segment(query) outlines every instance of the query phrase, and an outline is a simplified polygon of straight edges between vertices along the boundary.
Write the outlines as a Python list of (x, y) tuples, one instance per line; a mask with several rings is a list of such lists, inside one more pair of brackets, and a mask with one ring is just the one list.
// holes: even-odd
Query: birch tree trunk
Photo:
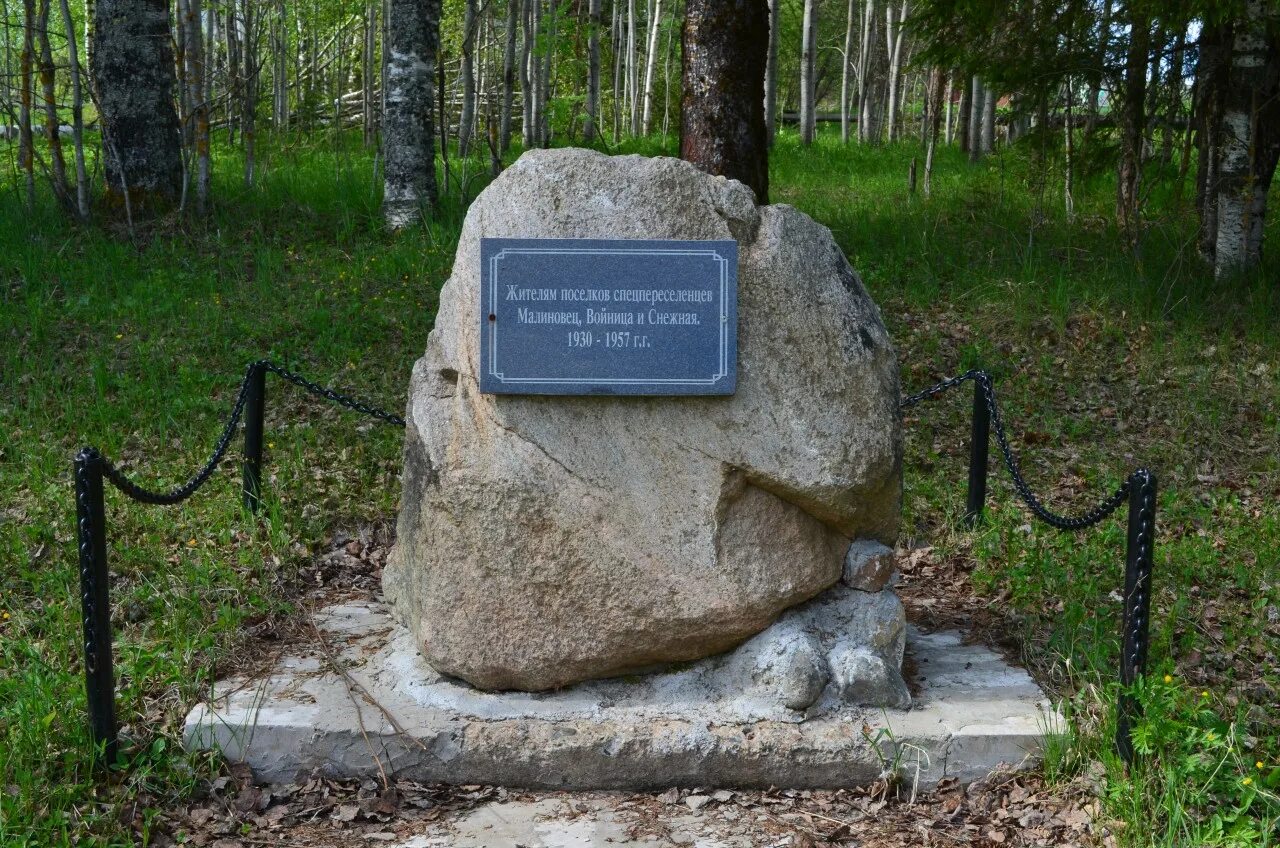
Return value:
[(944, 74), (940, 67), (935, 67), (930, 74), (927, 114), (925, 172), (923, 190), (926, 198), (931, 197), (933, 164), (936, 147), (941, 128), (941, 104), (944, 86)]
[(873, 78), (876, 60), (874, 46), (877, 36), (878, 13), (876, 9), (876, 0), (865, 0), (862, 17), (862, 29), (859, 47), (858, 94), (859, 99), (858, 118), (858, 136), (860, 143), (877, 144), (879, 126), (876, 114), (875, 82)]
[(533, 147), (535, 139), (535, 111), (536, 101), (533, 46), (537, 39), (534, 30), (534, 4), (540, 0), (522, 0), (522, 15), (523, 31), (521, 73), (522, 101), (523, 110), (522, 133), (523, 147), (527, 150)]
[(638, 106), (639, 72), (636, 37), (637, 22), (636, 11), (636, 0), (627, 0), (627, 25), (626, 62), (629, 117), (629, 130), (632, 137), (638, 136), (640, 129), (640, 112)]
[(985, 88), (977, 75), (972, 77), (968, 119), (968, 145), (969, 163), (977, 163), (982, 157), (981, 131), (985, 101)]
[(20, 58), (20, 69), (19, 148), (19, 167), (24, 176), (26, 193), (25, 198), (28, 210), (34, 210), (35, 201), (34, 158), (34, 139), (32, 125), (32, 113), (34, 98), (34, 74), (35, 52), (34, 41), (35, 19), (35, 0), (23, 0), (23, 22), (22, 31), (23, 45)]
[(1150, 21), (1144, 17), (1140, 9), (1134, 9), (1130, 22), (1131, 27), (1122, 98), (1117, 110), (1121, 144), (1121, 155), (1118, 170), (1117, 193), (1117, 218), (1132, 239), (1136, 239), (1140, 180), (1145, 130), (1146, 81), (1150, 40)]
[(460, 159), (467, 159), (475, 118), (476, 84), (473, 57), (478, 26), (477, 17), (477, 0), (465, 0), (464, 9), (461, 49), (462, 106), (458, 129), (458, 151)]
[(1221, 142), (1218, 149), (1217, 226), (1214, 261), (1215, 276), (1221, 277), (1257, 266), (1261, 261), (1268, 194), (1280, 153), (1280, 12), (1263, 0), (1247, 0), (1243, 17), (1236, 22), (1231, 45), (1229, 76), (1222, 118)]
[(378, 5), (372, 0), (367, 0), (365, 7), (365, 38), (363, 48), (362, 77), (362, 117), (363, 139), (366, 147), (372, 147), (376, 142), (376, 127), (374, 103), (374, 84), (375, 76), (374, 69), (376, 58), (376, 36), (378, 24)]
[(621, 122), (623, 102), (625, 60), (621, 46), (623, 42), (622, 29), (623, 24), (622, 5), (618, 0), (614, 0), (613, 5), (611, 40), (614, 59), (612, 108), (613, 116), (613, 141), (615, 145), (619, 142), (621, 134)]
[(901, 61), (903, 32), (901, 25), (907, 14), (907, 2), (904, 0), (900, 15), (896, 16), (892, 3), (886, 4), (886, 32), (888, 51), (888, 138), (890, 142), (896, 141), (898, 137), (898, 117), (901, 106), (898, 101), (899, 79), (901, 71)]
[(981, 149), (984, 155), (992, 153), (995, 147), (996, 133), (996, 107), (998, 96), (994, 89), (983, 85), (983, 104), (980, 134)]
[(850, 134), (850, 80), (853, 68), (852, 56), (857, 5), (857, 0), (848, 0), (846, 28), (842, 66), (840, 111), (841, 125), (841, 139), (844, 144), (848, 145)]
[(89, 187), (83, 144), (83, 98), (79, 55), (74, 24), (69, 6), (68, 0), (60, 0), (60, 9), (67, 37), (72, 98), (72, 124), (76, 177), (76, 211), (78, 219), (83, 223), (90, 220)]
[(768, 0), (769, 7), (768, 20), (769, 31), (766, 64), (764, 103), (764, 114), (768, 144), (772, 146), (777, 134), (777, 98), (780, 7), (782, 0)]
[(586, 98), (586, 122), (584, 128), (584, 143), (591, 144), (596, 138), (598, 127), (600, 107), (601, 80), (600, 33), (602, 22), (602, 0), (589, 0), (588, 13), (588, 74)]
[(206, 96), (207, 56), (204, 52), (204, 35), (202, 31), (203, 14), (200, 0), (187, 0), (187, 78), (192, 108), (194, 153), (196, 172), (196, 213), (202, 216), (208, 214), (211, 176), (211, 160), (209, 106)]
[(387, 56), (386, 99), (383, 134), (384, 156), (384, 216), (389, 227), (399, 229), (419, 223), (425, 212), (433, 211), (437, 201), (432, 107), (434, 98), (434, 81), (439, 45), (440, 0), (391, 0), (387, 7), (385, 52)]
[(547, 42), (544, 59), (544, 65), (540, 81), (539, 104), (539, 113), (540, 145), (545, 149), (550, 148), (552, 141), (552, 128), (549, 105), (551, 101), (558, 18), (558, 6), (556, 0), (550, 0), (547, 11), (550, 19), (547, 30)]
[(815, 71), (816, 67), (816, 0), (804, 0), (800, 76), (800, 108), (799, 112), (800, 136), (802, 144), (808, 146), (813, 142), (815, 129), (815, 107), (814, 99), (816, 91)]
[(650, 20), (648, 45), (643, 93), (642, 134), (647, 136), (651, 133), (652, 123), (653, 87), (654, 72), (658, 50), (658, 41), (662, 10), (662, 0), (654, 0), (652, 19)]
[(1098, 117), (1102, 82), (1107, 62), (1112, 22), (1113, 0), (1103, 0), (1103, 8), (1098, 39), (1098, 48), (1094, 68), (1091, 74), (1086, 106), (1086, 132), (1091, 135), (1095, 128)]
[(173, 103), (175, 70), (170, 34), (169, 12), (166, 0), (97, 0), (94, 15), (94, 46), (91, 58), (104, 143), (105, 176), (109, 203), (119, 206), (128, 203), (133, 213), (164, 210), (176, 204), (182, 188), (182, 169), (179, 126)]
[(36, 29), (40, 46), (40, 67), (39, 71), (45, 115), (45, 134), (50, 156), (50, 177), (55, 197), (66, 210), (74, 212), (75, 207), (67, 179), (65, 161), (60, 138), (55, 81), (55, 67), (50, 43), (48, 27), (52, 0), (41, 0), (36, 23)]
[(754, 190), (758, 203), (768, 203), (768, 144), (761, 93), (769, 43), (769, 13), (765, 0), (690, 0), (686, 5), (683, 34), (681, 157), (709, 173), (737, 179)]
[(244, 171), (244, 182), (246, 186), (252, 187), (256, 180), (256, 123), (259, 92), (259, 74), (261, 65), (258, 61), (259, 33), (259, 24), (256, 5), (257, 0), (243, 0), (242, 15), (243, 36), (242, 49), (244, 94), (242, 103), (241, 132), (245, 158)]

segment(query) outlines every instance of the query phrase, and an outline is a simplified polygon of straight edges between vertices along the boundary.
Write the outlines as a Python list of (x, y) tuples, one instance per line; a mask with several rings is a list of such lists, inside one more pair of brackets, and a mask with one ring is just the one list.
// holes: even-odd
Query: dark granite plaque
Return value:
[(481, 246), (481, 392), (493, 393), (580, 395), (732, 395), (736, 388), (737, 246), (735, 241), (681, 241), (485, 238)]

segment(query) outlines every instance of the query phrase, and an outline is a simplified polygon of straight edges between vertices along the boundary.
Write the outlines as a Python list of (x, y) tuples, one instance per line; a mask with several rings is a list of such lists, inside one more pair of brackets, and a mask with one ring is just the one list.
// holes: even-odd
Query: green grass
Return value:
[[(1103, 808), (1121, 845), (1274, 844), (1280, 764), (1280, 647), (1280, 481), (1280, 264), (1235, 281), (1215, 282), (1193, 258), (1194, 219), (1168, 180), (1152, 180), (1149, 220), (1134, 254), (1109, 220), (1113, 188), (1105, 171), (1080, 178), (1074, 224), (1062, 215), (1060, 166), (1051, 150), (1041, 166), (1033, 148), (1012, 150), (970, 167), (954, 149), (941, 151), (931, 198), (908, 194), (905, 174), (916, 147), (845, 148), (828, 134), (807, 151), (785, 133), (772, 156), (772, 201), (793, 204), (830, 226), (881, 307), (898, 347), (908, 391), (977, 364), (992, 370), (1029, 479), (1060, 512), (1090, 505), (1140, 463), (1160, 473), (1161, 491), (1147, 719), (1136, 736), (1148, 755), (1128, 777), (1110, 751), (1123, 545), (1122, 517), (1086, 534), (1063, 535), (1029, 522), (1002, 473), (994, 470), (988, 520), (976, 532), (957, 532), (967, 452), (966, 395), (928, 403), (908, 416), (904, 540), (934, 545), (934, 559), (990, 601), (984, 623), (1012, 635), (1029, 662), (1072, 712), (1073, 733), (1052, 751), (1046, 772), (1063, 783), (1103, 766)], [(180, 719), (261, 623), (288, 615), (298, 568), (337, 526), (395, 514), (400, 437), (275, 381), (268, 384), (268, 510), (256, 521), (240, 513), (235, 455), (196, 498), (176, 508), (143, 507), (108, 491), (121, 722), (129, 727), (124, 766), (103, 783), (93, 777), (85, 728), (70, 471), (76, 448), (96, 444), (149, 485), (177, 485), (207, 458), (247, 361), (264, 356), (392, 409), (401, 407), (410, 365), (425, 347), (440, 283), (447, 277), (464, 210), (455, 190), (431, 226), (395, 236), (381, 230), (372, 157), (354, 138), (270, 139), (260, 155), (258, 187), (244, 190), (235, 153), (220, 148), (212, 221), (140, 229), (137, 240), (69, 225), (49, 205), (24, 213), (11, 186), (0, 186), (0, 564), (0, 844), (125, 844), (146, 839), (157, 812), (218, 770), (217, 761), (179, 753)], [(466, 178), (471, 196), (483, 181), (473, 163)], [(657, 154), (662, 145), (640, 141), (625, 149)]]

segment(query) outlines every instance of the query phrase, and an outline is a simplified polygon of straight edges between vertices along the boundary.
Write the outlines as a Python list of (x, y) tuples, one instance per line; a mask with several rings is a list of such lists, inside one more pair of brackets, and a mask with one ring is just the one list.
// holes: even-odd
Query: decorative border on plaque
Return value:
[(720, 292), (719, 307), (720, 333), (719, 348), (720, 355), (718, 371), (709, 378), (613, 378), (533, 377), (507, 378), (498, 368), (498, 321), (487, 321), (489, 334), (489, 376), (509, 385), (574, 384), (599, 385), (669, 385), (712, 386), (729, 375), (729, 261), (716, 250), (709, 249), (605, 248), (515, 248), (507, 247), (490, 258), (490, 303), (497, 303), (499, 284), (499, 261), (509, 254), (514, 255), (524, 254), (579, 255), (585, 254), (616, 255), (709, 256), (718, 263)]

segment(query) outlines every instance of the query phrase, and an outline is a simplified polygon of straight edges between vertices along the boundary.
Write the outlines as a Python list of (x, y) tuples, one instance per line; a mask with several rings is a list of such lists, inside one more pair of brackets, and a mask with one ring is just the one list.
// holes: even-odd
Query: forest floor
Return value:
[[(1065, 220), (1054, 158), (1039, 162), (1034, 147), (999, 154), (974, 167), (950, 149), (938, 158), (931, 197), (907, 194), (906, 171), (916, 147), (846, 148), (827, 136), (807, 151), (785, 134), (773, 155), (773, 201), (794, 204), (830, 227), (881, 308), (898, 349), (906, 392), (978, 365), (994, 372), (1007, 421), (1031, 485), (1060, 513), (1087, 509), (1141, 464), (1161, 478), (1150, 657), (1137, 767), (1128, 774), (1112, 752), (1124, 532), (1121, 516), (1083, 534), (1061, 534), (1033, 521), (994, 462), (985, 523), (960, 531), (968, 440), (967, 391), (924, 404), (908, 412), (902, 563), (910, 615), (922, 623), (961, 624), (1018, 654), (1069, 715), (1071, 732), (1052, 746), (1040, 773), (914, 799), (863, 793), (784, 798), (788, 815), (803, 808), (792, 842), (890, 844), (813, 823), (851, 818), (863, 803), (878, 804), (877, 822), (911, 822), (981, 808), (972, 830), (938, 832), (940, 844), (1036, 844), (1027, 826), (994, 829), (987, 820), (1031, 797), (1088, 825), (1040, 844), (1276, 845), (1280, 801), (1280, 332), (1280, 263), (1244, 279), (1216, 283), (1197, 266), (1190, 192), (1154, 166), (1148, 175), (1148, 219), (1135, 249), (1110, 221), (1114, 184), (1105, 172), (1080, 176), (1075, 221)], [(401, 435), (274, 382), (267, 415), (267, 507), (256, 520), (241, 514), (236, 456), (193, 500), (174, 508), (145, 507), (107, 493), (123, 764), (105, 780), (95, 778), (86, 728), (70, 471), (75, 450), (92, 443), (151, 486), (179, 484), (208, 458), (247, 362), (264, 356), (392, 410), (401, 406), (410, 366), (425, 346), (439, 286), (447, 277), (464, 209), (456, 188), (430, 226), (394, 237), (380, 230), (372, 156), (350, 137), (318, 142), (276, 139), (262, 146), (256, 189), (240, 187), (233, 152), (219, 151), (218, 211), (207, 225), (167, 223), (132, 234), (71, 227), (50, 207), (24, 213), (11, 186), (0, 186), (0, 725), (0, 845), (174, 843), (206, 832), (187, 817), (239, 816), (218, 839), (289, 845), (280, 832), (253, 836), (261, 793), (244, 802), (243, 776), (211, 756), (183, 754), (178, 739), (185, 711), (262, 639), (281, 638), (325, 573), (316, 565), (349, 528), (384, 524), (396, 512)], [(421, 796), (444, 813), (501, 790), (424, 788)], [(309, 789), (339, 798), (320, 814), (340, 818), (365, 790), (353, 785)], [(740, 802), (753, 809), (771, 804), (758, 792)], [(921, 843), (905, 828), (900, 843)]]

